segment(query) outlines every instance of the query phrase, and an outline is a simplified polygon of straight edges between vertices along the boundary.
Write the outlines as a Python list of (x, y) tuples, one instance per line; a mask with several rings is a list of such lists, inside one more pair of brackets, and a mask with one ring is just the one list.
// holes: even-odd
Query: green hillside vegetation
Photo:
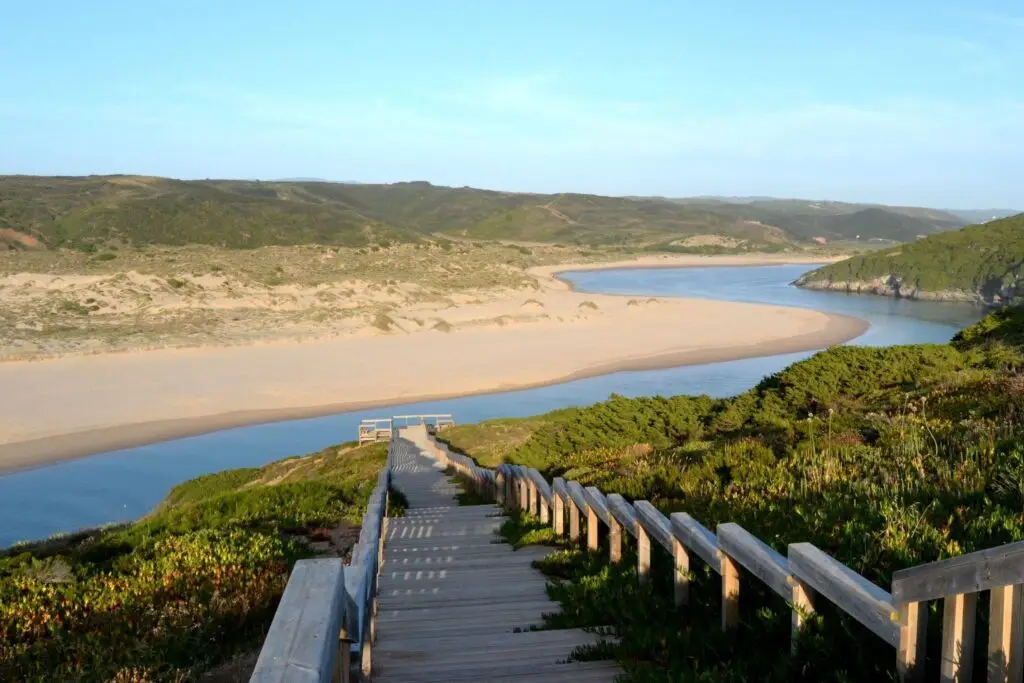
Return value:
[(422, 237), (410, 229), (386, 225), (340, 197), (327, 197), (307, 191), (305, 183), (266, 183), (242, 181), (182, 181), (160, 178), (113, 176), (64, 178), (0, 177), (0, 226), (35, 237), (50, 247), (94, 248), (110, 244), (135, 245), (155, 244), (168, 245), (205, 244), (236, 248), (316, 243), (357, 247), (392, 241), (417, 241)]
[(956, 215), (935, 209), (852, 204), (840, 202), (816, 202), (804, 200), (760, 199), (743, 202), (706, 199), (678, 199), (672, 201), (692, 207), (702, 207), (706, 210), (743, 220), (753, 220), (779, 227), (799, 239), (811, 239), (819, 235), (830, 239), (850, 240), (859, 237), (863, 241), (874, 240), (912, 241), (919, 236), (962, 227), (967, 221)]
[(916, 297), (943, 295), (952, 298), (973, 298), (988, 304), (1005, 304), (1024, 295), (1024, 213), (1016, 216), (930, 237), (913, 243), (854, 257), (810, 272), (797, 281), (799, 285), (840, 287), (879, 280), (886, 283), (886, 289), (899, 296)]
[(743, 250), (785, 248), (820, 237), (834, 241), (879, 239), (902, 241), (964, 224), (954, 216), (921, 209), (894, 209), (834, 204), (827, 211), (814, 204), (794, 202), (739, 204), (711, 201), (682, 202), (656, 198), (622, 198), (568, 193), (548, 195), (433, 186), (425, 181), (385, 185), (328, 183), (312, 181), (272, 182), (229, 180), (184, 181), (160, 178), (125, 176), (58, 177), (0, 176), (0, 245), (18, 249), (67, 247), (90, 250), (109, 246), (206, 244), (232, 248), (252, 248), (271, 245), (323, 244), (359, 247), (437, 239), (439, 235), (494, 240), (644, 247), (672, 246), (675, 239), (696, 235), (719, 235), (742, 239)]
[(322, 553), (344, 554), (355, 540), (364, 506), (386, 459), (385, 443), (362, 447), (333, 447), (308, 456), (288, 459), (258, 468), (241, 469), (203, 476), (175, 487), (156, 511), (136, 523), (103, 531), (81, 533), (13, 548), (0, 555), (0, 681), (189, 681), (238, 654), (259, 650), (295, 560)]
[[(686, 511), (711, 529), (721, 522), (736, 522), (784, 554), (788, 543), (810, 541), (879, 585), (888, 586), (896, 569), (1024, 539), (1024, 307), (1011, 307), (990, 315), (948, 344), (882, 348), (836, 347), (793, 365), (737, 397), (613, 398), (591, 407), (560, 410), (542, 416), (461, 426), (442, 433), (452, 446), (491, 466), (502, 460), (537, 467), (549, 477), (561, 476), (635, 499), (649, 499), (664, 512)], [(694, 562), (693, 605), (679, 610), (672, 605), (671, 561), (657, 550), (651, 586), (638, 585), (633, 555), (614, 568), (606, 563), (606, 550), (591, 556), (577, 548), (568, 548), (540, 565), (557, 581), (552, 591), (567, 613), (551, 621), (554, 626), (609, 626), (621, 640), (613, 652), (635, 681), (893, 681), (895, 654), (888, 645), (822, 600), (797, 657), (789, 657), (790, 606), (747, 575), (742, 578), (741, 627), (733, 634), (720, 633), (720, 579), (701, 563)], [(937, 680), (938, 638), (932, 637), (926, 680)], [(551, 536), (519, 523), (508, 530), (535, 540)], [(931, 603), (931, 635), (941, 632), (940, 603)], [(977, 632), (987, 633), (983, 616)], [(979, 667), (974, 680), (985, 680)]]

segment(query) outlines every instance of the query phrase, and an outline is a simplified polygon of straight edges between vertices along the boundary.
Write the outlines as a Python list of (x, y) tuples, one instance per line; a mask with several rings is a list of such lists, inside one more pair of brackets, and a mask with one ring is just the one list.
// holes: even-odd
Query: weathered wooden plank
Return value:
[(633, 506), (637, 517), (638, 523), (646, 530), (650, 537), (668, 552), (672, 554), (672, 530), (669, 520), (648, 501), (635, 501)]
[(940, 665), (940, 682), (945, 683), (971, 683), (972, 677), (977, 599), (977, 593), (950, 596), (944, 599), (943, 612), (943, 641)]
[(690, 579), (689, 556), (686, 550), (680, 541), (674, 535), (672, 539), (673, 549), (672, 553), (674, 561), (674, 601), (677, 606), (688, 604), (689, 600), (689, 587)]
[(538, 493), (547, 504), (550, 505), (552, 501), (552, 491), (551, 487), (540, 472), (536, 469), (530, 468), (527, 473), (531, 479), (537, 486)]
[(607, 502), (603, 493), (597, 487), (586, 487), (583, 491), (586, 502), (589, 510), (593, 510), (599, 519), (605, 524), (609, 524), (610, 515)]
[(251, 683), (326, 683), (331, 680), (339, 647), (339, 636), (344, 615), (345, 597), (344, 566), (341, 558), (301, 560), (294, 567), (251, 677)]
[(671, 513), (670, 520), (672, 533), (683, 545), (687, 550), (695, 553), (715, 571), (721, 575), (721, 559), (716, 535), (686, 513)]
[(635, 511), (632, 505), (626, 501), (621, 495), (613, 493), (607, 495), (606, 498), (609, 514), (614, 517), (625, 530), (631, 535), (635, 537), (637, 533), (637, 520)]
[(789, 564), (786, 558), (735, 523), (724, 523), (717, 526), (716, 532), (720, 549), (768, 586), (776, 593), (788, 601), (792, 599), (792, 585)]
[(583, 488), (577, 481), (573, 480), (566, 483), (566, 489), (571, 499), (579, 509), (581, 513), (586, 514), (589, 508)]
[(991, 596), (988, 650), (988, 683), (1020, 683), (1024, 678), (1024, 586), (1018, 585), (992, 589)]
[(739, 565), (727, 555), (723, 555), (721, 563), (722, 570), (721, 575), (722, 587), (721, 602), (721, 627), (723, 631), (728, 631), (736, 627), (739, 621), (739, 594), (740, 590), (739, 575)]
[(566, 485), (566, 481), (560, 477), (555, 477), (552, 482), (552, 491), (554, 494), (567, 495)]
[(599, 523), (596, 511), (593, 506), (588, 506), (587, 519), (587, 546), (589, 551), (594, 552), (598, 551), (599, 541)]
[(954, 595), (979, 592), (1009, 585), (1024, 584), (1024, 541), (1017, 542), (948, 559), (896, 571), (893, 575), (892, 586), (892, 597), (897, 602), (917, 602), (943, 598)]
[(891, 645), (898, 648), (899, 640), (898, 614), (890, 594), (809, 543), (790, 544), (788, 551), (789, 566), (792, 573)]
[(610, 563), (615, 564), (620, 562), (622, 558), (622, 537), (623, 535), (622, 526), (614, 516), (609, 516), (609, 559)]
[(570, 496), (567, 500), (567, 504), (569, 508), (569, 533), (571, 541), (576, 541), (579, 539), (581, 526), (581, 512), (579, 507)]
[(565, 510), (567, 495), (565, 488), (565, 481), (561, 478), (555, 478), (552, 483), (552, 497), (553, 503), (552, 507), (553, 523), (553, 528), (556, 535), (560, 537), (565, 535)]
[[(413, 683), (438, 683), (442, 681), (531, 680), (566, 683), (611, 683), (621, 671), (614, 662), (563, 663), (575, 647), (592, 642), (599, 636), (571, 631), (533, 631), (529, 628), (540, 623), (545, 612), (559, 609), (547, 596), (547, 579), (529, 567), (530, 561), (549, 549), (513, 551), (486, 533), (501, 521), (494, 506), (475, 506), (461, 510), (479, 509), (479, 513), (457, 511), (451, 498), (442, 503), (452, 488), (438, 485), (428, 465), (422, 474), (412, 475), (407, 467), (400, 471), (400, 486), (411, 501), (432, 507), (424, 512), (409, 510), (411, 519), (390, 524), (385, 566), (381, 572), (377, 638), (373, 643), (373, 680)], [(535, 500), (544, 498), (536, 478), (527, 479), (518, 472), (509, 476), (518, 480), (517, 496), (532, 480), (537, 490)], [(597, 528), (597, 506), (584, 504), (584, 511), (596, 516), (590, 527)], [(479, 481), (488, 481), (479, 468), (472, 471)], [(359, 654), (365, 666), (369, 647)], [(557, 481), (551, 488), (554, 501)], [(577, 513), (577, 529), (579, 507), (569, 504)]]
[(901, 603), (896, 605), (899, 616), (899, 641), (897, 647), (897, 670), (901, 680), (906, 681), (923, 681), (926, 646), (926, 639), (928, 612), (926, 603), (914, 603)]
[(814, 590), (798, 578), (791, 576), (793, 584), (792, 590), (791, 653), (796, 653), (799, 636), (808, 616), (814, 612)]
[(637, 569), (639, 581), (644, 584), (649, 580), (651, 561), (651, 542), (650, 537), (646, 529), (642, 524), (637, 524), (637, 547), (638, 565)]

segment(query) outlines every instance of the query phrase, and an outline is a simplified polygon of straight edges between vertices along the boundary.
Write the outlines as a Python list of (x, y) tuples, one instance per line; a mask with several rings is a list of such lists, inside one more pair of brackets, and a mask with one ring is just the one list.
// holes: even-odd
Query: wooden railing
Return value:
[(352, 652), (357, 654), (363, 676), (370, 676), (377, 589), (390, 488), (393, 445), (387, 464), (381, 471), (366, 508), (358, 541), (352, 549), (350, 565), (344, 567), (342, 558), (298, 560), (292, 572), (251, 677), (251, 683), (349, 683)]
[(617, 494), (604, 495), (599, 489), (556, 478), (550, 483), (535, 469), (505, 463), (494, 470), (478, 466), (470, 458), (450, 451), (444, 443), (434, 443), (435, 457), (471, 483), (478, 495), (490, 496), (509, 509), (519, 509), (553, 526), (555, 533), (579, 542), (585, 524), (587, 549), (599, 550), (599, 528), (607, 526), (611, 562), (622, 561), (622, 545), (627, 534), (636, 540), (639, 581), (646, 581), (650, 574), (652, 545), (661, 546), (674, 561), (674, 595), (677, 606), (689, 603), (691, 561), (698, 558), (721, 577), (721, 629), (733, 629), (739, 621), (740, 567), (792, 605), (793, 646), (818, 597), (829, 601), (895, 649), (897, 670), (903, 680), (923, 680), (928, 601), (943, 599), (941, 681), (965, 683), (971, 679), (977, 594), (991, 590), (987, 667), (989, 683), (1021, 683), (1024, 654), (1024, 541), (898, 571), (894, 574), (890, 593), (809, 543), (789, 544), (785, 557), (736, 523), (722, 523), (712, 532), (684, 511), (665, 516), (647, 500), (630, 503)]
[(424, 425), (431, 431), (436, 432), (455, 425), (452, 414), (423, 414), (421, 415), (402, 415), (379, 418), (367, 418), (362, 420), (358, 428), (358, 440), (360, 444), (379, 441), (391, 440), (393, 436), (393, 430), (416, 425)]
[(360, 444), (385, 440), (389, 440), (392, 438), (393, 426), (392, 418), (369, 418), (361, 421), (358, 430), (358, 440)]

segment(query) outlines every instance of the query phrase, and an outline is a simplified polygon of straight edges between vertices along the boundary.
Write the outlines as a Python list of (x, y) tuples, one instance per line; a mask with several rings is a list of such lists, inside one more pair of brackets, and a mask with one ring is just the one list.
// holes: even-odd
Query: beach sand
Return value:
[(159, 350), (0, 363), (0, 471), (36, 466), (49, 462), (247, 424), (330, 414), (369, 407), (532, 387), (618, 371), (687, 365), (816, 349), (850, 340), (867, 329), (862, 320), (801, 309), (695, 299), (581, 294), (553, 276), (560, 271), (599, 267), (667, 267), (689, 265), (747, 265), (794, 262), (793, 258), (685, 256), (596, 265), (532, 268), (541, 286), (537, 291), (512, 291), (438, 310), (435, 303), (405, 309), (390, 334), (352, 334), (308, 342), (269, 342), (241, 346)]

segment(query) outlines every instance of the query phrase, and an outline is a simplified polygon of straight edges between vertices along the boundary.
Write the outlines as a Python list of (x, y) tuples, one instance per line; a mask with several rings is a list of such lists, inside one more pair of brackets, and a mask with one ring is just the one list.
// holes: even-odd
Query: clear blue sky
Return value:
[(149, 2), (36, 0), (5, 4), (0, 26), (0, 173), (60, 174), (139, 173), (180, 177), (304, 177), (385, 182), (417, 179), (501, 189), (688, 196), (703, 194), (792, 196), (968, 208), (1024, 207), (1024, 8), (1020, 0), (757, 1), (445, 0), (372, 1), (186, 0)]

